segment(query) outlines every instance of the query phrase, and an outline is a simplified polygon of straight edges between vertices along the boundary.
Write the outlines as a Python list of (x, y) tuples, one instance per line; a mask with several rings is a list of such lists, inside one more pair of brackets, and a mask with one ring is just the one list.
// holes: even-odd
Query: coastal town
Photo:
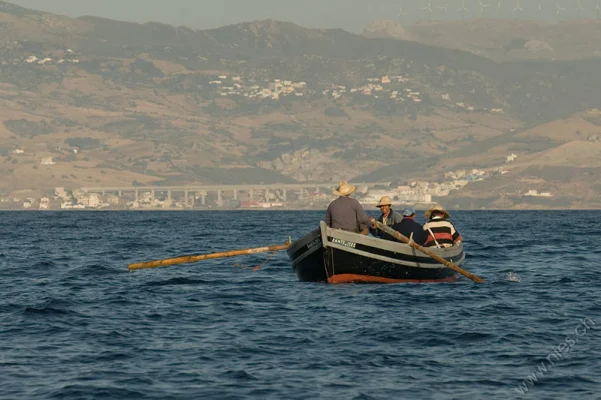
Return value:
[[(298, 184), (243, 185), (188, 185), (177, 187), (154, 186), (150, 187), (86, 188), (69, 189), (62, 187), (55, 188), (54, 192), (39, 198), (10, 196), (0, 197), (0, 209), (19, 210), (98, 210), (102, 209), (131, 210), (236, 209), (322, 209), (333, 199), (332, 190), (334, 183), (304, 183)], [(508, 172), (501, 167), (491, 171), (475, 169), (454, 171), (446, 173), (442, 182), (413, 181), (400, 184), (393, 182), (358, 183), (357, 200), (366, 207), (373, 207), (381, 196), (390, 196), (398, 205), (427, 206), (441, 201), (453, 191), (460, 189), (471, 182), (483, 181), (495, 175)], [(517, 196), (552, 197), (552, 193), (532, 189), (522, 193), (513, 193)], [(518, 157), (513, 154), (507, 160)]]

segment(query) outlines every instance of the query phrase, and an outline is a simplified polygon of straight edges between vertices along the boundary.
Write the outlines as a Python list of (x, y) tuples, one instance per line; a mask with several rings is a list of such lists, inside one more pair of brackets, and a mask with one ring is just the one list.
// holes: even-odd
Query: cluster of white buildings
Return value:
[[(478, 112), (486, 112), (496, 114), (500, 114), (504, 113), (504, 109), (500, 108), (491, 108), (491, 109), (483, 107), (476, 107), (469, 105), (464, 102), (456, 102), (454, 105), (455, 109), (471, 112), (477, 111)], [(448, 95), (443, 95), (443, 100), (450, 101), (450, 95), (446, 94)]]
[(369, 190), (365, 189), (358, 199), (362, 204), (369, 205), (375, 205), (382, 196), (390, 196), (397, 204), (402, 205), (427, 204), (432, 203), (432, 197), (444, 197), (449, 195), (451, 191), (460, 189), (470, 182), (486, 179), (490, 174), (482, 170), (474, 169), (470, 171), (466, 170), (461, 170), (445, 173), (446, 181), (439, 183), (434, 183), (422, 181), (414, 181), (406, 185), (399, 186), (391, 189), (377, 190)]
[[(137, 199), (125, 202), (125, 208), (130, 209), (153, 209), (157, 208), (164, 209), (183, 209), (191, 207), (185, 201), (167, 198), (157, 198), (152, 191), (139, 191)], [(117, 198), (119, 201), (119, 196), (111, 195)]]
[(444, 177), (454, 181), (456, 180), (473, 181), (484, 180), (489, 174), (483, 170), (473, 169), (471, 170), (462, 170), (452, 171), (445, 173)]
[[(41, 197), (37, 205), (37, 209), (42, 210), (47, 210), (51, 208), (50, 203), (50, 198), (46, 197)], [(26, 198), (23, 202), (23, 208), (26, 209), (35, 209), (37, 199), (33, 198)]]
[(80, 189), (76, 189), (69, 193), (63, 187), (57, 187), (55, 190), (55, 194), (54, 199), (60, 201), (60, 208), (63, 209), (87, 209), (85, 208), (96, 209), (107, 208), (113, 205), (119, 205), (119, 197), (115, 195), (106, 196), (104, 199), (96, 193), (88, 193)]
[[(34, 209), (45, 210), (59, 207), (64, 210), (79, 209), (101, 209), (115, 207), (124, 204), (126, 208), (131, 209), (164, 208), (186, 208), (184, 202), (171, 201), (164, 201), (153, 198), (151, 192), (141, 192), (140, 198), (126, 203), (116, 194), (101, 195), (97, 193), (88, 193), (80, 189), (69, 191), (62, 187), (56, 187), (53, 199), (49, 197), (33, 198), (26, 198), (22, 204), (24, 209)], [(3, 198), (1, 202), (19, 202), (19, 198)]]
[(536, 190), (530, 190), (524, 194), (524, 196), (539, 197), (552, 197), (552, 194), (549, 192), (540, 192), (540, 193)]
[(410, 101), (417, 103), (421, 102), (420, 92), (409, 88), (404, 88), (399, 90), (398, 85), (408, 83), (409, 79), (404, 76), (391, 76), (385, 75), (379, 78), (367, 78), (367, 83), (358, 87), (349, 88), (341, 85), (334, 85), (322, 91), (322, 95), (329, 97), (333, 99), (338, 99), (349, 93), (352, 95), (361, 94), (367, 96), (374, 96), (374, 98), (387, 98), (394, 99), (401, 102)]
[[(79, 63), (79, 59), (73, 58), (64, 58), (54, 59), (50, 57), (38, 57), (34, 55), (31, 55), (22, 60), (23, 63), (28, 64), (46, 65), (47, 64), (59, 64), (70, 63), (75, 64)], [(67, 48), (66, 53), (70, 55), (74, 55), (73, 50)]]
[[(322, 94), (335, 100), (339, 99), (348, 94), (354, 95), (359, 94), (376, 98), (387, 98), (399, 102), (422, 103), (424, 99), (423, 94), (418, 90), (409, 86), (410, 80), (406, 75), (391, 76), (385, 75), (379, 78), (367, 78), (367, 83), (355, 88), (350, 88), (340, 85), (331, 85), (331, 87), (323, 90)], [(441, 100), (448, 102), (448, 107), (469, 112), (484, 112), (497, 114), (501, 114), (505, 111), (500, 108), (484, 108), (472, 106), (463, 102), (459, 102), (451, 103), (451, 98), (450, 94), (446, 93), (440, 95)]]
[(397, 188), (384, 190), (371, 190), (367, 193), (357, 197), (359, 202), (363, 205), (371, 207), (376, 205), (382, 196), (390, 196), (393, 200), (394, 205), (404, 205), (425, 204), (432, 203), (432, 195), (427, 193), (420, 188), (405, 186), (398, 186)]
[(208, 85), (214, 85), (218, 87), (220, 91), (220, 96), (224, 97), (231, 96), (241, 96), (250, 99), (269, 99), (278, 100), (282, 96), (291, 96), (302, 97), (307, 94), (307, 83), (303, 81), (298, 82), (287, 80), (276, 79), (267, 83), (267, 87), (255, 84), (249, 85), (245, 84), (243, 80), (240, 76), (235, 76), (229, 77), (226, 75), (221, 75), (210, 81)]
[[(129, 209), (141, 209), (162, 208), (166, 208), (170, 207), (169, 202), (159, 200), (155, 198), (148, 198), (144, 198), (127, 202), (125, 206)], [(183, 204), (176, 208), (184, 208)]]
[(140, 209), (151, 209), (156, 208), (165, 209), (172, 208), (181, 209), (188, 208), (184, 202), (164, 200), (160, 200), (149, 195), (145, 195), (138, 199), (132, 201), (128, 201), (125, 205), (126, 208), (135, 210)]

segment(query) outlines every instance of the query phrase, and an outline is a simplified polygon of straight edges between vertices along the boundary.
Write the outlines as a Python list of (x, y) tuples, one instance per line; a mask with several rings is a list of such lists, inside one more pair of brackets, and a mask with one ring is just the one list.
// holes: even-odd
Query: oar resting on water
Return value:
[(375, 221), (376, 227), (391, 236), (404, 243), (409, 244), (413, 248), (429, 256), (435, 260), (443, 264), (449, 268), (467, 277), (473, 281), (480, 283), (484, 282), (484, 279), (480, 278), (480, 277), (470, 273), (460, 267), (445, 259), (437, 255), (431, 251), (424, 247), (419, 245), (397, 231), (378, 221)]
[(181, 256), (173, 258), (131, 264), (127, 265), (129, 270), (134, 270), (148, 268), (154, 268), (164, 266), (186, 263), (190, 263), (203, 260), (237, 256), (242, 255), (284, 250), (290, 247), (290, 241), (280, 245), (274, 245), (262, 247), (228, 251), (224, 252), (213, 253), (185, 256)]

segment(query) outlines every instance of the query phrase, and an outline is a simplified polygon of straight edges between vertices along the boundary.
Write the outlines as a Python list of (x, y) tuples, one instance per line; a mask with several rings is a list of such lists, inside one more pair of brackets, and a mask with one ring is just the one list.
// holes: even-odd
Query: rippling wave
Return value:
[(310, 399), (444, 399), (519, 398), (523, 396), (548, 399), (599, 398), (601, 303), (595, 280), (601, 255), (601, 228), (591, 221), (601, 212), (483, 212), (453, 212), (453, 220), (464, 238), (467, 257), (464, 268), (486, 279), (482, 285), (463, 278), (451, 284), (336, 285), (297, 282), (284, 252), (243, 256), (131, 272), (126, 269), (128, 263), (283, 243), (291, 236), (296, 239), (316, 227), (324, 212), (226, 211), (220, 212), (5, 212), (0, 230), (0, 398), (81, 399)]

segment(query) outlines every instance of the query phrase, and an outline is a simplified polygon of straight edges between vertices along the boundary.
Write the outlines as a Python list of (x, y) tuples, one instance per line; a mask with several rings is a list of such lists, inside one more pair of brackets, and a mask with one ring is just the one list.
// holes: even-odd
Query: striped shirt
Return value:
[(427, 238), (423, 246), (426, 247), (450, 247), (459, 241), (462, 241), (462, 237), (450, 221), (442, 219), (431, 219), (424, 224), (423, 227), (426, 235), (427, 233)]

